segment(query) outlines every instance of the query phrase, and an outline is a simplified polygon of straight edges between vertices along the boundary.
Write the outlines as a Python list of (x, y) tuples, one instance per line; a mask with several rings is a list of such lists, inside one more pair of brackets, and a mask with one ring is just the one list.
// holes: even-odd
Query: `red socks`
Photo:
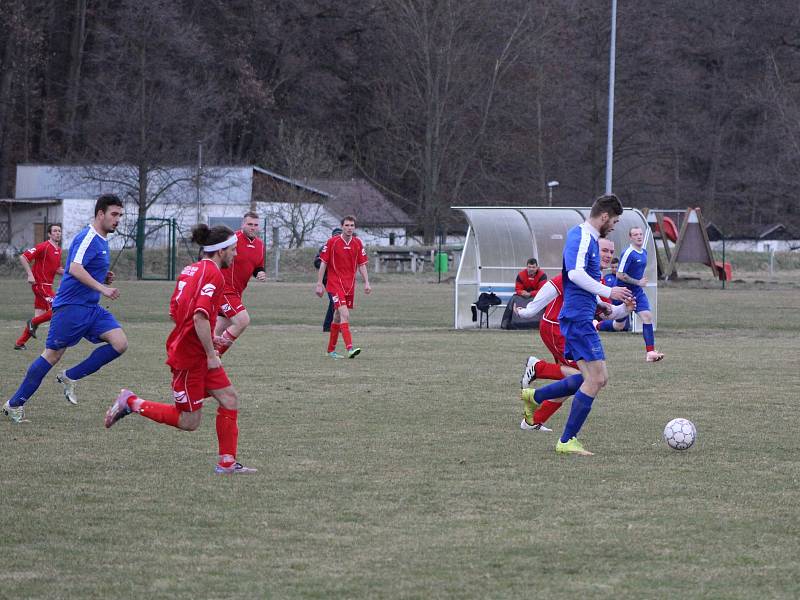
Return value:
[(238, 411), (229, 409), (219, 406), (217, 411), (216, 426), (221, 467), (229, 467), (234, 462), (237, 451), (238, 441)]
[(533, 424), (540, 424), (544, 423), (562, 406), (562, 402), (554, 402), (550, 400), (544, 400), (537, 410), (533, 413)]
[(341, 323), (340, 326), (342, 334), (343, 339), (345, 343), (346, 350), (351, 350), (353, 346), (352, 339), (349, 327), (349, 323)]
[(238, 336), (234, 336), (227, 328), (219, 337), (214, 339), (214, 347), (221, 357), (227, 351), (238, 338)]
[(18, 346), (23, 346), (30, 338), (31, 337), (29, 333), (26, 325), (20, 337), (16, 340), (15, 345)]
[(540, 359), (535, 366), (535, 371), (536, 377), (540, 379), (559, 380), (564, 378), (560, 365), (553, 363), (548, 363)]
[(129, 407), (133, 409), (132, 402), (134, 400), (142, 402), (138, 411), (140, 415), (156, 422), (165, 424), (173, 427), (177, 427), (180, 413), (176, 406), (167, 404), (138, 399), (137, 397), (133, 396), (127, 400)]
[(37, 317), (34, 317), (31, 321), (34, 326), (38, 326), (45, 322), (49, 321), (52, 317), (52, 310), (48, 310), (47, 312), (43, 313)]
[(329, 340), (327, 352), (329, 353), (334, 351), (337, 343), (340, 329), (340, 324), (335, 322), (331, 324), (329, 336)]

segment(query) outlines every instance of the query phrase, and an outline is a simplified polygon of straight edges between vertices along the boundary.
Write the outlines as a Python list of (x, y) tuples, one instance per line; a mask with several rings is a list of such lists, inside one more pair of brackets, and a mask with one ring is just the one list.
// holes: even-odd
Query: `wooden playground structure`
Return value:
[(658, 274), (659, 279), (667, 280), (678, 278), (677, 263), (694, 263), (708, 266), (716, 279), (730, 282), (732, 275), (731, 263), (724, 261), (724, 249), (722, 262), (715, 260), (700, 208), (690, 208), (684, 210), (643, 209), (655, 243)]

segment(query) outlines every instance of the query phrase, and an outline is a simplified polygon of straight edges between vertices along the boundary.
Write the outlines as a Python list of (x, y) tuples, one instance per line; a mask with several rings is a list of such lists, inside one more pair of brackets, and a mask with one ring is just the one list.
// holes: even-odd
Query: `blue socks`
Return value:
[(653, 327), (652, 323), (650, 324), (643, 324), (642, 327), (644, 341), (647, 348), (650, 349), (654, 347), (654, 336)]
[(66, 376), (72, 380), (77, 380), (87, 376), (95, 372), (108, 363), (122, 355), (116, 351), (111, 344), (106, 344), (96, 349), (82, 362), (66, 371)]
[(534, 394), (534, 399), (537, 404), (541, 404), (545, 400), (550, 400), (570, 396), (579, 389), (583, 382), (583, 377), (579, 374), (575, 374), (558, 381), (552, 383), (536, 390)]
[(579, 390), (575, 394), (571, 406), (569, 415), (560, 442), (565, 443), (578, 434), (590, 411), (594, 398), (591, 397)]
[(27, 400), (34, 394), (40, 385), (43, 379), (51, 369), (52, 365), (40, 355), (30, 366), (23, 381), (18, 389), (14, 394), (9, 401), (9, 405), (13, 407), (18, 407), (24, 405)]

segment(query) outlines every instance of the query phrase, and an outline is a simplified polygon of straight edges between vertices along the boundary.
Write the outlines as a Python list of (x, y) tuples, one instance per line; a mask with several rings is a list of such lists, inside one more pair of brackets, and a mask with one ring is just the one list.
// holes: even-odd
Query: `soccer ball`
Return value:
[(663, 437), (666, 442), (672, 449), (679, 450), (685, 450), (691, 447), (694, 443), (697, 436), (695, 426), (689, 420), (682, 418), (677, 418), (670, 421), (666, 426), (663, 433)]

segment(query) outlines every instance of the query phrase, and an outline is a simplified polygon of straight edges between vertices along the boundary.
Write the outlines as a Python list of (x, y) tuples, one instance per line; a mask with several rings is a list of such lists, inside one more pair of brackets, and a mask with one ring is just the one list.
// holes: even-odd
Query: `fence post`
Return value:
[(273, 248), (274, 254), (274, 275), (273, 279), (277, 282), (279, 275), (280, 250), (279, 235), (279, 227), (272, 227)]

